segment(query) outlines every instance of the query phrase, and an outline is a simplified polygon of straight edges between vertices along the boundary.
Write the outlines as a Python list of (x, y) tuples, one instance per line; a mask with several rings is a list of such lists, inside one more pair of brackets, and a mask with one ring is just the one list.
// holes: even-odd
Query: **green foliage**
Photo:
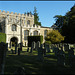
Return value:
[(75, 28), (75, 5), (70, 9), (71, 10), (67, 12), (65, 16), (57, 15), (54, 17), (56, 21), (55, 25), (58, 26), (59, 32), (61, 29), (61, 34), (66, 37), (65, 38), (64, 42), (71, 43), (75, 43), (75, 32), (74, 34)]
[(43, 40), (43, 36), (28, 36), (28, 47), (31, 47), (31, 45), (33, 41), (38, 42), (39, 40), (42, 45)]
[(0, 42), (5, 42), (6, 44), (6, 34), (4, 33), (0, 33)]
[(50, 44), (51, 44), (51, 41), (45, 41), (45, 43)]
[(64, 40), (64, 37), (57, 31), (59, 30), (51, 30), (53, 31), (49, 31), (47, 34), (46, 38), (45, 39), (46, 41), (50, 41), (52, 43), (58, 43)]
[(41, 26), (41, 22), (39, 22), (39, 18), (36, 7), (34, 7), (34, 24), (39, 25)]

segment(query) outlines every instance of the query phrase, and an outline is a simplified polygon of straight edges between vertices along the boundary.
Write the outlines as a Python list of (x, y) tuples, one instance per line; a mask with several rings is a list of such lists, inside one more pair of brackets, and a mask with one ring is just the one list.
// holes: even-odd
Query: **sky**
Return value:
[(11, 12), (24, 14), (26, 12), (30, 12), (30, 10), (33, 14), (34, 8), (35, 6), (37, 8), (37, 12), (39, 17), (39, 22), (41, 22), (42, 26), (51, 27), (55, 22), (55, 18), (52, 18), (56, 15), (60, 15), (64, 16), (69, 10), (70, 12), (70, 8), (75, 4), (75, 1), (0, 1), (0, 10), (3, 11), (3, 10), (7, 12), (7, 11)]

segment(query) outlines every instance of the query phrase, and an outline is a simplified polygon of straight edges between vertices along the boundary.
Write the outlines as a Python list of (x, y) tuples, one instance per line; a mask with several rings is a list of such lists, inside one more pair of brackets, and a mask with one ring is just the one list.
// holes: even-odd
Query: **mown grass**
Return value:
[(24, 67), (26, 71), (26, 74), (75, 74), (74, 68), (70, 68), (68, 65), (64, 66), (58, 66), (57, 64), (57, 60), (54, 54), (55, 53), (47, 53), (47, 55), (52, 55), (48, 57), (44, 57), (44, 61), (38, 61), (37, 58), (38, 58), (37, 55), (37, 51), (34, 50), (33, 53), (26, 52), (26, 50), (27, 49), (23, 48), (23, 51), (22, 51), (20, 56), (16, 54), (11, 54), (10, 50), (9, 52), (8, 50), (5, 63), (5, 74), (12, 74), (13, 75), (13, 74), (18, 67)]

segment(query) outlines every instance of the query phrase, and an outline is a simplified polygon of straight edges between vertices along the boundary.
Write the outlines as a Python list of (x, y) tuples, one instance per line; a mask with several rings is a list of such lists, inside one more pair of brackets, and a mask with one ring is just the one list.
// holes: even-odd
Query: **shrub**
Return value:
[(28, 47), (31, 47), (31, 45), (33, 41), (38, 42), (39, 40), (42, 45), (43, 40), (43, 36), (28, 36)]
[(6, 34), (4, 33), (0, 33), (0, 42), (5, 42), (6, 44)]
[(51, 30), (53, 31), (49, 31), (47, 34), (46, 38), (45, 39), (46, 41), (50, 41), (52, 43), (61, 43), (59, 42), (64, 41), (64, 36), (61, 35), (59, 31), (58, 33), (58, 30)]

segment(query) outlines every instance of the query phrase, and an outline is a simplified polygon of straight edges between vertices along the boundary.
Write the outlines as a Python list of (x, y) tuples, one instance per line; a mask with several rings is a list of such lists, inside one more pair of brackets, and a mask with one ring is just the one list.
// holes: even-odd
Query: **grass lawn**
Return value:
[(12, 74), (13, 75), (13, 74), (18, 67), (24, 67), (26, 71), (26, 74), (75, 74), (75, 70), (74, 72), (75, 69), (73, 68), (71, 68), (67, 65), (63, 67), (57, 65), (57, 59), (55, 57), (54, 53), (46, 53), (52, 56), (50, 57), (44, 57), (44, 61), (42, 62), (37, 60), (37, 51), (34, 50), (33, 53), (26, 52), (27, 50), (27, 49), (23, 47), (23, 51), (22, 51), (20, 56), (19, 56), (16, 54), (11, 54), (10, 50), (9, 52), (8, 50), (5, 63), (5, 74)]

